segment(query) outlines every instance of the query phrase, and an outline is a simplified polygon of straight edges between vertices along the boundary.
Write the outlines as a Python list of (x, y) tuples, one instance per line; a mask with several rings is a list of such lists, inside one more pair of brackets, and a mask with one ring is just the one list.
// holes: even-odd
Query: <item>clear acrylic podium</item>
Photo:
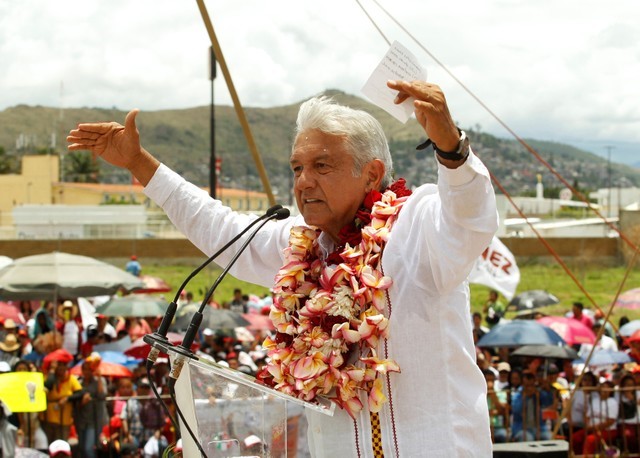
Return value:
[[(332, 416), (335, 405), (327, 399), (321, 399), (318, 404), (308, 403), (255, 382), (254, 378), (243, 373), (216, 364), (206, 359), (188, 359), (184, 365), (175, 385), (176, 400), (187, 423), (200, 442), (208, 458), (239, 457), (292, 457), (296, 456), (297, 424), (305, 408), (311, 409)], [(180, 418), (181, 433), (184, 457), (199, 457), (200, 453)], [(179, 354), (169, 347), (168, 353), (172, 364)]]

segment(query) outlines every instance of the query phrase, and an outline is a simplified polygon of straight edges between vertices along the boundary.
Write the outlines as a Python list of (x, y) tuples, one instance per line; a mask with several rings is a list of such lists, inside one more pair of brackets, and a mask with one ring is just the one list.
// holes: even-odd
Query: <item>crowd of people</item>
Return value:
[[(100, 370), (101, 356), (93, 349), (125, 338), (133, 342), (156, 329), (162, 317), (110, 317), (95, 315), (95, 323), (85, 327), (76, 302), (66, 300), (59, 304), (42, 303), (34, 311), (35, 302), (17, 303), (25, 320), (25, 324), (0, 317), (0, 373), (19, 372), (39, 372), (43, 374), (47, 410), (35, 413), (11, 412), (0, 398), (0, 456), (11, 457), (18, 446), (47, 452), (52, 456), (103, 457), (134, 457), (157, 458), (168, 448), (177, 456), (181, 456), (180, 435), (174, 428), (167, 413), (173, 410), (167, 387), (169, 368), (168, 360), (161, 357), (148, 373), (141, 359), (127, 362), (127, 375), (105, 376)], [(200, 356), (212, 358), (218, 363), (254, 376), (264, 363), (266, 354), (258, 349), (265, 336), (260, 330), (238, 334), (232, 330), (214, 330), (205, 328), (200, 331), (197, 351)], [(230, 301), (212, 307), (227, 307), (235, 301), (236, 307), (248, 311), (251, 307), (249, 298), (238, 289)], [(178, 306), (188, 305), (192, 295), (186, 293)], [(154, 386), (163, 398), (164, 407), (151, 390)]]
[[(574, 345), (578, 359), (554, 359), (549, 357), (517, 356), (512, 354), (519, 347), (477, 348), (477, 362), (486, 377), (487, 397), (491, 423), (492, 442), (496, 443), (561, 439), (567, 440), (575, 455), (594, 456), (598, 453), (610, 452), (639, 453), (640, 421), (640, 339), (621, 337), (610, 323), (606, 322), (601, 311), (590, 312), (581, 302), (575, 302), (565, 316), (580, 322), (602, 337), (593, 344)], [(493, 327), (502, 322), (506, 307), (501, 303), (497, 293), (492, 291), (482, 312), (473, 313), (474, 338), (476, 342)], [(628, 353), (630, 362), (592, 365), (585, 363), (594, 346), (596, 351), (606, 349)], [(625, 317), (621, 317), (618, 329), (629, 320)]]

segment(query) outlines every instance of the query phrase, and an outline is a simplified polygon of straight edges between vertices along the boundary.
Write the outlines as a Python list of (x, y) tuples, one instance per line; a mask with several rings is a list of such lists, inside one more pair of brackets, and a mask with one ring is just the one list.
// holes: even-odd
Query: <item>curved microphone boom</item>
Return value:
[(288, 218), (291, 212), (286, 208), (282, 208), (275, 211), (270, 215), (254, 230), (236, 253), (209, 290), (202, 302), (198, 310), (194, 315), (191, 321), (181, 344), (173, 349), (179, 354), (175, 359), (172, 366), (168, 383), (169, 390), (173, 390), (175, 384), (179, 376), (186, 359), (193, 356), (190, 348), (195, 338), (203, 318), (203, 312), (215, 290), (242, 253), (260, 230), (266, 223), (272, 219), (282, 220)]
[[(169, 305), (158, 328), (154, 333), (145, 335), (143, 338), (144, 342), (152, 346), (147, 359), (146, 364), (148, 368), (152, 367), (155, 363), (161, 351), (166, 353), (167, 348), (172, 345), (166, 337), (177, 310), (177, 303), (182, 292), (190, 280), (222, 253), (245, 234), (253, 227), (261, 221), (275, 218), (282, 219), (277, 213), (283, 210), (283, 206), (278, 204), (271, 207), (262, 215), (253, 221), (244, 229), (191, 273), (183, 282), (177, 292), (173, 300)], [(285, 209), (288, 215), (289, 211)]]

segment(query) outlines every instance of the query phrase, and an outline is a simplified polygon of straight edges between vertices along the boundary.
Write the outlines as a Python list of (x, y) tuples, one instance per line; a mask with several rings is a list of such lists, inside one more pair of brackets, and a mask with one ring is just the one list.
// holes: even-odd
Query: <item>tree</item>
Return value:
[(63, 165), (64, 175), (65, 181), (81, 183), (97, 183), (99, 180), (99, 167), (97, 163), (93, 158), (90, 152), (82, 151), (84, 152), (72, 152), (65, 155)]
[(18, 162), (16, 158), (12, 156), (7, 155), (6, 151), (4, 147), (0, 146), (0, 174), (7, 174), (18, 173), (19, 168), (18, 167)]

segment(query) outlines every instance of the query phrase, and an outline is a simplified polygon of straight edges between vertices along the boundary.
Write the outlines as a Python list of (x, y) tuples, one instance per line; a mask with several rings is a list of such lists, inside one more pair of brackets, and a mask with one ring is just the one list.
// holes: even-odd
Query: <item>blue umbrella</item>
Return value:
[(477, 347), (517, 347), (525, 345), (555, 345), (562, 346), (567, 344), (560, 335), (550, 328), (535, 321), (527, 320), (515, 320), (510, 322), (494, 326), (489, 333), (485, 334), (477, 343)]
[[(609, 349), (602, 349), (594, 351), (590, 360), (589, 361), (589, 366), (609, 365), (618, 364), (623, 364), (627, 363), (632, 362), (632, 358), (626, 352)], [(584, 364), (585, 359), (581, 358), (579, 360), (575, 360), (574, 363), (580, 363)]]
[(111, 363), (120, 364), (130, 369), (137, 367), (142, 360), (128, 356), (121, 352), (113, 351), (104, 351), (99, 353), (103, 361)]

